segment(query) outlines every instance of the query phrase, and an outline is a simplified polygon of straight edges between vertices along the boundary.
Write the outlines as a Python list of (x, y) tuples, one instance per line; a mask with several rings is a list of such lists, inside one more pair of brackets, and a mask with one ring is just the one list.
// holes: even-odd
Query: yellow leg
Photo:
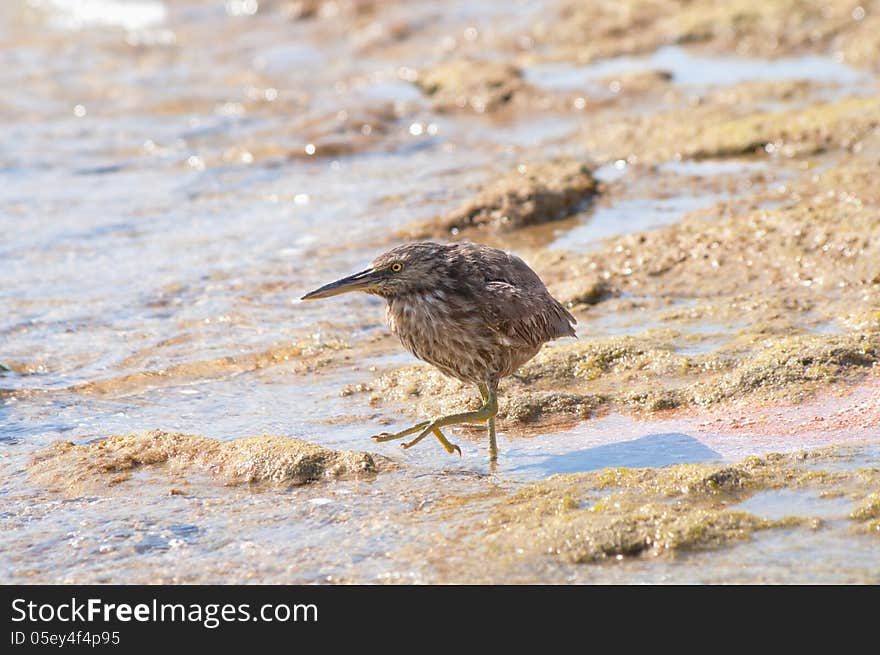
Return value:
[(437, 431), (446, 426), (463, 423), (474, 422), (492, 421), (497, 413), (497, 398), (494, 392), (487, 389), (488, 396), (483, 405), (479, 410), (455, 414), (437, 418), (431, 421), (422, 431), (417, 437), (404, 446), (409, 448), (423, 439), (428, 434)]
[(495, 436), (495, 417), (498, 411), (496, 394), (485, 383), (478, 386), (484, 404), (479, 410), (449, 415), (421, 422), (411, 427), (396, 433), (382, 433), (371, 437), (375, 442), (385, 442), (400, 439), (414, 433), (420, 432), (415, 438), (402, 444), (403, 449), (408, 449), (420, 442), (429, 434), (433, 434), (448, 453), (458, 452), (461, 456), (461, 449), (447, 440), (440, 428), (447, 426), (462, 423), (487, 421), (488, 426), (490, 458), (494, 460), (497, 456), (497, 446)]
[[(497, 459), (497, 455), (498, 451), (497, 446), (495, 420), (494, 416), (487, 421), (487, 430), (489, 441), (489, 448), (490, 460), (494, 463)], [(488, 402), (491, 396), (488, 386), (484, 384), (479, 384), (478, 388), (484, 403)]]
[(390, 433), (384, 432), (370, 438), (377, 442), (385, 442), (400, 439), (423, 429), (431, 423), (431, 421), (423, 421), (411, 427), (396, 433)]
[[(439, 428), (433, 428), (431, 431), (448, 453), (451, 454), (457, 451), (460, 457), (462, 454), (459, 446), (448, 441), (447, 439)], [(408, 449), (423, 439), (428, 433), (424, 432), (416, 438), (408, 442), (401, 444), (404, 449)]]
[(488, 419), (487, 426), (489, 441), (489, 449), (490, 459), (493, 461), (497, 460), (498, 449), (497, 448), (496, 434), (495, 417)]

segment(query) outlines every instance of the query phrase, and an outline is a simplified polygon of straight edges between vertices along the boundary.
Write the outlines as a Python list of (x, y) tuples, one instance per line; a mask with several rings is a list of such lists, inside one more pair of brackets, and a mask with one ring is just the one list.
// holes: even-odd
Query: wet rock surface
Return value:
[(316, 481), (372, 475), (391, 465), (386, 458), (361, 452), (334, 451), (300, 439), (268, 436), (261, 436), (225, 441), (199, 436), (155, 430), (146, 434), (115, 435), (90, 444), (78, 446), (69, 442), (62, 442), (36, 454), (31, 476), (41, 484), (69, 495), (77, 495), (128, 483), (139, 484), (132, 476), (161, 471), (172, 477), (184, 480), (188, 474), (206, 475), (228, 485), (268, 483), (278, 485), (301, 485)]
[[(857, 10), (845, 3), (829, 3), (795, 0), (772, 1), (757, 5), (747, 0), (738, 0), (721, 5), (707, 2), (685, 3), (674, 0), (647, 3), (633, 0), (611, 6), (586, 4), (569, 0), (557, 3), (557, 11), (532, 29), (536, 41), (556, 50), (556, 57), (584, 61), (617, 55), (649, 52), (664, 44), (679, 43), (702, 45), (721, 51), (736, 51), (754, 56), (776, 57), (786, 53), (836, 48), (847, 61), (859, 66), (876, 67), (878, 47), (876, 3), (863, 3)], [(588, 41), (583, 39), (584, 33), (592, 35)]]
[(492, 112), (510, 102), (523, 85), (521, 71), (513, 65), (498, 62), (474, 60), (460, 60), (443, 63), (418, 75), (416, 83), (421, 90), (431, 98), (434, 108), (440, 111), (468, 110), (478, 113)]
[[(671, 342), (662, 335), (582, 341), (546, 349), (503, 384), (499, 417), (513, 424), (556, 419), (566, 421), (587, 418), (601, 410), (652, 412), (684, 407), (702, 407), (725, 401), (753, 398), (762, 402), (809, 398), (817, 390), (838, 382), (855, 382), (870, 374), (880, 359), (880, 334), (854, 336), (761, 338), (742, 339), (749, 347), (735, 346), (704, 355), (680, 355)], [(414, 415), (433, 415), (474, 404), (475, 391), (424, 366), (416, 366), (389, 373), (370, 384), (346, 388), (345, 393), (370, 392), (372, 403), (406, 402)]]
[(880, 492), (872, 490), (852, 512), (851, 518), (858, 522), (855, 531), (873, 534), (880, 537)]
[[(872, 135), (880, 122), (878, 98), (847, 98), (784, 110), (742, 112), (742, 107), (729, 106), (725, 96), (717, 96), (695, 106), (684, 106), (648, 115), (626, 116), (619, 119), (603, 119), (599, 125), (588, 118), (583, 139), (584, 147), (606, 159), (628, 159), (645, 163), (659, 163), (676, 158), (717, 159), (741, 156), (773, 154), (785, 158), (810, 156), (842, 148), (849, 149)], [(748, 93), (754, 98), (761, 97), (752, 88)]]
[[(412, 238), (454, 235), (471, 228), (482, 228), (497, 231), (506, 231), (561, 220), (583, 209), (597, 192), (598, 186), (587, 164), (573, 160), (561, 159), (544, 162), (518, 164), (514, 171), (487, 184), (476, 197), (448, 215), (419, 223), (405, 230), (405, 234)], [(479, 233), (469, 232), (468, 236), (478, 237)]]
[[(852, 525), (876, 517), (876, 488), (880, 481), (876, 468), (850, 470), (839, 465), (850, 460), (860, 449), (835, 447), (817, 451), (750, 457), (733, 465), (681, 465), (652, 469), (610, 468), (588, 473), (557, 475), (509, 494), (490, 493), (492, 508), (479, 524), (459, 528), (455, 538), (474, 554), (491, 553), (486, 566), (490, 568), (501, 562), (508, 568), (532, 559), (556, 559), (575, 565), (636, 558), (671, 558), (751, 540), (761, 531), (784, 529), (791, 539), (800, 531), (818, 530), (823, 522), (808, 514), (792, 514), (770, 519), (758, 502), (750, 512), (738, 509), (741, 503), (777, 489), (813, 490), (824, 498), (846, 497), (859, 505), (849, 518)], [(448, 499), (437, 511), (454, 513), (461, 503), (472, 503), (475, 499)]]

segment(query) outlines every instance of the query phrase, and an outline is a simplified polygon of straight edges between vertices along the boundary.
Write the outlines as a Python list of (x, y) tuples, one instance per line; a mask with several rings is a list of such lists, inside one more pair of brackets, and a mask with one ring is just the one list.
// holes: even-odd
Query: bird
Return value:
[(486, 245), (467, 241), (448, 243), (417, 241), (399, 245), (376, 257), (367, 269), (325, 285), (304, 295), (301, 300), (316, 300), (356, 291), (376, 295), (386, 300), (386, 319), (391, 330), (410, 353), (435, 367), (445, 375), (476, 386), (482, 401), (480, 409), (431, 418), (396, 433), (383, 432), (372, 437), (377, 443), (398, 440), (417, 433), (416, 437), (402, 444), (404, 449), (410, 448), (430, 434), (434, 435), (448, 453), (461, 452), (460, 447), (449, 442), (442, 430), (447, 426), (464, 423), (486, 422), (490, 460), (498, 460), (495, 419), (498, 412), (498, 390), (499, 382), (535, 356), (547, 341), (575, 335), (576, 320), (568, 310), (551, 295), (538, 275), (518, 256)]

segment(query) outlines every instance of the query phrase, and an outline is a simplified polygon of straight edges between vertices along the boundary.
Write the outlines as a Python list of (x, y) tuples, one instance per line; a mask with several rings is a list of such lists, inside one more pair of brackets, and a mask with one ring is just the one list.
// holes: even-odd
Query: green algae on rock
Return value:
[(88, 489), (100, 489), (125, 482), (136, 472), (165, 472), (170, 475), (205, 474), (228, 485), (268, 483), (278, 485), (300, 485), (326, 479), (369, 476), (392, 465), (385, 457), (362, 452), (331, 450), (299, 439), (273, 436), (260, 436), (224, 441), (201, 436), (155, 430), (147, 433), (111, 436), (106, 439), (79, 446), (68, 442), (60, 442), (36, 455), (31, 472), (33, 479), (46, 486), (70, 494), (77, 494)]
[(850, 518), (857, 522), (856, 532), (880, 536), (880, 490), (874, 490), (868, 494), (856, 508), (851, 513)]
[(444, 216), (417, 223), (403, 230), (411, 238), (445, 235), (476, 227), (489, 228), (498, 231), (507, 231), (563, 219), (579, 211), (598, 191), (598, 184), (587, 165), (575, 159), (561, 158), (548, 161), (522, 163), (505, 175), (487, 185), (477, 196), (458, 209)]
[[(581, 420), (604, 408), (650, 412), (688, 406), (704, 406), (732, 400), (755, 398), (762, 400), (804, 400), (820, 388), (836, 383), (857, 381), (880, 362), (880, 333), (835, 335), (804, 335), (789, 337), (739, 337), (750, 346), (736, 345), (716, 352), (691, 355), (677, 354), (671, 336), (661, 331), (633, 337), (625, 336), (561, 343), (542, 351), (503, 384), (505, 390), (498, 417), (523, 425), (536, 420)], [(345, 388), (344, 393), (370, 392), (373, 405), (390, 401), (404, 402), (415, 412), (428, 414), (470, 405), (472, 394), (461, 384), (421, 365), (400, 368), (376, 379), (372, 384)]]
[(880, 362), (880, 334), (866, 335), (857, 333), (841, 336), (821, 335), (770, 338), (760, 345), (753, 356), (746, 358), (733, 370), (716, 376), (705, 383), (696, 383), (689, 388), (690, 402), (703, 405), (726, 399), (743, 397), (755, 391), (761, 391), (765, 396), (775, 394), (781, 399), (804, 399), (819, 386), (841, 381), (852, 381)]
[[(770, 520), (738, 509), (736, 505), (762, 490), (781, 489), (821, 490), (826, 493), (880, 488), (880, 471), (866, 474), (848, 469), (823, 469), (821, 465), (851, 458), (858, 448), (832, 447), (812, 451), (751, 457), (732, 465), (704, 464), (681, 464), (658, 468), (609, 468), (590, 472), (556, 475), (512, 493), (487, 492), (494, 506), (481, 523), (470, 523), (455, 535), (460, 547), (465, 546), (470, 553), (483, 548), (509, 567), (514, 560), (539, 559), (550, 555), (570, 563), (580, 564), (642, 556), (657, 556), (719, 548), (737, 541), (748, 540), (758, 531), (781, 528), (793, 529), (815, 527), (814, 517), (794, 515)], [(444, 503), (447, 510), (456, 511), (460, 503), (472, 503), (474, 498), (450, 498)]]
[(517, 381), (533, 387), (552, 386), (576, 394), (592, 395), (599, 393), (615, 406), (650, 410), (667, 409), (683, 405), (707, 405), (727, 400), (757, 396), (763, 400), (776, 398), (803, 399), (823, 385), (860, 379), (880, 361), (880, 334), (850, 334), (774, 337), (757, 340), (749, 349), (722, 349), (714, 353), (687, 355), (676, 353), (672, 346), (653, 336), (608, 338), (562, 345), (544, 351), (521, 369)]
[(880, 491), (874, 491), (866, 497), (862, 503), (852, 512), (851, 517), (856, 520), (861, 521), (866, 521), (870, 519), (880, 519)]

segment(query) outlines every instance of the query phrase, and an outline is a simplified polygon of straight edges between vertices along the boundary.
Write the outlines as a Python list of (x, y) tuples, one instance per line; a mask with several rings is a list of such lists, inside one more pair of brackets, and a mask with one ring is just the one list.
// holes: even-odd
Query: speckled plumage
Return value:
[(373, 263), (374, 269), (398, 263), (404, 267), (398, 274), (402, 282), (374, 291), (387, 299), (387, 319), (391, 328), (405, 347), (417, 357), (435, 366), (446, 375), (475, 384), (484, 383), (494, 390), (501, 380), (537, 354), (543, 344), (555, 338), (574, 335), (575, 318), (551, 296), (540, 279), (519, 257), (485, 245), (470, 243), (439, 244), (430, 242), (418, 242), (399, 246), (380, 256)]
[(459, 447), (449, 442), (441, 431), (445, 426), (474, 421), (486, 422), (492, 460), (497, 454), (495, 419), (498, 411), (497, 390), (500, 380), (536, 355), (544, 343), (559, 337), (574, 335), (575, 318), (551, 296), (538, 276), (519, 257), (488, 246), (471, 243), (440, 244), (431, 242), (416, 242), (399, 246), (376, 258), (370, 268), (322, 287), (305, 295), (304, 300), (324, 298), (353, 291), (361, 291), (385, 297), (387, 304), (387, 318), (391, 328), (408, 350), (447, 375), (476, 385), (484, 402), (479, 410), (448, 415), (424, 421), (399, 432), (374, 435), (376, 442), (392, 441), (414, 433), (419, 435), (402, 445), (407, 449), (432, 433), (448, 452), (461, 452)]

